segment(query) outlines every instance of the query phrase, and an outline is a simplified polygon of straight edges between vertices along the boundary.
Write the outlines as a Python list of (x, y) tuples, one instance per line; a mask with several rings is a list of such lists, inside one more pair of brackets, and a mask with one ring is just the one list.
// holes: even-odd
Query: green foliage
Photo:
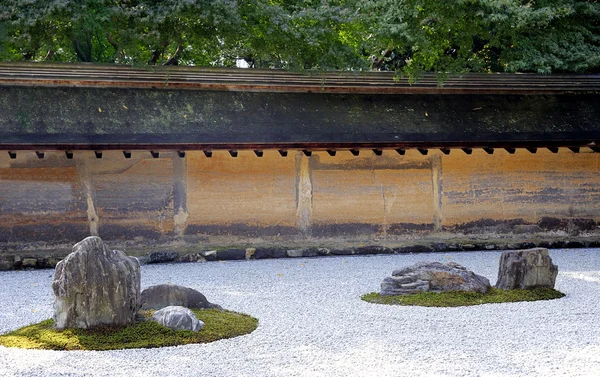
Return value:
[(243, 59), (253, 68), (277, 68), (301, 70), (356, 70), (367, 69), (394, 70), (415, 78), (422, 72), (437, 72), (443, 74), (454, 72), (600, 72), (600, 3), (595, 0), (307, 0), (27, 0), (5, 0), (0, 3), (0, 61), (74, 61), (139, 65), (169, 65), (234, 66)]
[(540, 73), (561, 72), (592, 72), (600, 69), (600, 4), (595, 0), (460, 0), (456, 1), (434, 0), (364, 0), (363, 5), (366, 13), (376, 15), (371, 28), (373, 48), (388, 47), (379, 60), (414, 77), (423, 71), (446, 72), (534, 72)]
[(413, 306), (438, 307), (449, 307), (468, 306), (492, 303), (499, 303), (529, 301), (548, 300), (560, 298), (566, 295), (556, 290), (548, 288), (539, 288), (524, 290), (504, 290), (492, 288), (485, 294), (474, 292), (444, 292), (440, 293), (432, 292), (425, 292), (404, 296), (382, 296), (376, 292), (363, 295), (362, 300), (373, 303), (379, 304)]
[[(151, 348), (199, 343), (206, 343), (247, 334), (255, 330), (258, 324), (258, 320), (250, 316), (234, 312), (211, 309), (209, 310), (193, 310), (197, 317), (205, 323), (205, 327), (198, 332), (178, 330), (172, 330), (152, 321), (145, 321), (128, 326), (99, 327), (87, 330), (79, 329), (66, 329), (61, 331), (54, 329), (54, 321), (51, 319), (13, 331), (4, 335), (0, 335), (0, 346), (34, 349), (69, 350), (107, 350), (137, 348)], [(148, 318), (152, 316), (153, 310), (142, 313)]]

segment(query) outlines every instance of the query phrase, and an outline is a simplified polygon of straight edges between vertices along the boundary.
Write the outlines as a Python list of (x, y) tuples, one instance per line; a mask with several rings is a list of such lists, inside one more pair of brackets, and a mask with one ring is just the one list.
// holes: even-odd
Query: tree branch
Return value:
[(176, 50), (172, 57), (166, 62), (165, 61), (164, 65), (178, 65), (179, 61), (179, 57), (180, 57), (183, 51), (183, 47), (180, 43), (180, 45), (178, 45)]
[(111, 33), (106, 33), (106, 36), (107, 40), (109, 43), (115, 50), (117, 54), (117, 55), (120, 59), (124, 59), (125, 56), (124, 52), (119, 49), (119, 45), (118, 44), (115, 40), (110, 34)]
[(75, 35), (72, 39), (73, 47), (79, 61), (86, 62), (86, 56), (84, 52), (83, 52), (79, 43), (79, 41)]

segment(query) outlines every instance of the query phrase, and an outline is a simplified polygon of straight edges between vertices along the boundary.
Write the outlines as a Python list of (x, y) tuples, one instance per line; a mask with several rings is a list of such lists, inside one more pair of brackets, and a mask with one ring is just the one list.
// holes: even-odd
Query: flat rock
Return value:
[(381, 284), (381, 295), (407, 295), (421, 292), (473, 291), (484, 293), (488, 291), (490, 287), (489, 280), (468, 270), (464, 267), (458, 264), (451, 262), (444, 264), (437, 262), (423, 262), (394, 271), (391, 277), (385, 278)]
[(171, 329), (176, 330), (187, 330), (196, 332), (200, 330), (204, 327), (204, 323), (202, 321), (198, 320), (194, 313), (189, 309), (181, 306), (169, 306), (156, 311), (151, 318), (151, 320)]
[(516, 289), (525, 289), (539, 287), (554, 288), (556, 277), (558, 273), (558, 267), (553, 264), (546, 248), (533, 248), (533, 249), (513, 251), (506, 251), (501, 254), (499, 266), (498, 279), (496, 284), (496, 288), (507, 290)]
[(52, 286), (55, 297), (54, 306), (54, 319), (56, 328), (60, 329), (69, 328), (88, 328), (100, 325), (124, 325), (135, 321), (136, 315), (140, 302), (140, 267), (137, 259), (129, 257), (120, 251), (109, 249), (99, 237), (89, 237), (73, 246), (73, 252), (57, 264)]
[(141, 310), (156, 309), (161, 309), (170, 306), (180, 306), (188, 308), (207, 309), (215, 308), (220, 309), (222, 308), (218, 305), (210, 303), (203, 294), (198, 291), (191, 288), (172, 284), (162, 284), (149, 287), (141, 292)]

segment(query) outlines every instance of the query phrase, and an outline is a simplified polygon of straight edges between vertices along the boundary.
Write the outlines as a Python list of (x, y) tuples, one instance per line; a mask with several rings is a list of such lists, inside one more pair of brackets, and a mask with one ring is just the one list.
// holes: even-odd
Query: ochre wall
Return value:
[(101, 160), (89, 151), (75, 152), (74, 159), (66, 159), (64, 152), (47, 152), (42, 160), (33, 152), (17, 151), (17, 159), (10, 159), (7, 153), (0, 153), (0, 243), (72, 242), (92, 233), (108, 239), (141, 241), (147, 240), (220, 236), (260, 237), (299, 236), (330, 237), (350, 235), (354, 237), (384, 236), (417, 232), (451, 231), (467, 224), (484, 221), (536, 223), (543, 218), (600, 220), (600, 154), (583, 147), (579, 154), (562, 147), (557, 154), (541, 148), (534, 154), (520, 148), (513, 154), (497, 148), (492, 155), (476, 148), (470, 155), (455, 149), (448, 156), (432, 149), (426, 156), (415, 150), (407, 150), (405, 156), (387, 149), (379, 157), (370, 150), (361, 150), (358, 157), (347, 151), (338, 151), (334, 157), (323, 151), (313, 152), (309, 158), (300, 151), (290, 151), (284, 158), (275, 150), (264, 151), (263, 157), (257, 157), (253, 151), (239, 151), (235, 159), (226, 151), (214, 151), (210, 159), (200, 151), (188, 151), (183, 159), (173, 152), (161, 152), (160, 158), (153, 158), (148, 151), (133, 152), (127, 160), (121, 151), (104, 151)]

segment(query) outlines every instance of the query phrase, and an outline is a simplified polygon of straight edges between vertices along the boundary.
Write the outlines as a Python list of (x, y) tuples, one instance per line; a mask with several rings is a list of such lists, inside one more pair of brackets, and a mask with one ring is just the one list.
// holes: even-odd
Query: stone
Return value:
[(171, 329), (176, 330), (187, 330), (196, 332), (200, 330), (204, 327), (204, 323), (202, 321), (198, 320), (194, 313), (188, 308), (180, 306), (168, 306), (155, 312), (151, 318), (151, 320)]
[(287, 250), (286, 253), (287, 257), (294, 258), (300, 257), (304, 257), (304, 250), (300, 249), (294, 249), (292, 250)]
[(191, 262), (206, 262), (206, 260), (202, 254), (200, 253), (191, 253), (187, 254), (184, 254), (177, 258), (176, 262), (188, 263)]
[(287, 255), (286, 250), (281, 248), (273, 247), (257, 247), (253, 256), (255, 260), (256, 259), (279, 258), (285, 258)]
[(38, 263), (38, 260), (35, 258), (29, 258), (27, 257), (22, 259), (22, 265), (21, 263), (22, 268), (35, 268)]
[(555, 280), (558, 273), (558, 267), (553, 264), (546, 248), (533, 248), (528, 250), (506, 251), (501, 254), (499, 266), (498, 279), (496, 284), (496, 288), (507, 290), (516, 289), (525, 289), (539, 287), (554, 288)]
[(55, 298), (54, 305), (54, 319), (56, 328), (60, 329), (69, 328), (89, 328), (100, 325), (125, 325), (135, 321), (140, 302), (140, 267), (137, 258), (128, 257), (121, 251), (109, 249), (99, 237), (88, 237), (73, 246), (73, 252), (57, 264), (52, 285)]
[(413, 246), (408, 246), (395, 248), (393, 249), (393, 253), (399, 254), (410, 253), (426, 253), (435, 251), (435, 249), (431, 247), (424, 245), (411, 245)]
[(216, 261), (217, 257), (217, 250), (208, 250), (206, 251), (202, 251), (201, 250), (200, 255), (205, 258), (206, 261)]
[(391, 277), (385, 278), (381, 284), (381, 295), (407, 295), (422, 292), (473, 291), (481, 293), (485, 293), (489, 290), (490, 286), (489, 280), (482, 276), (478, 275), (458, 264), (451, 262), (445, 264), (438, 262), (422, 262), (414, 265), (397, 270), (393, 272)]
[(256, 248), (246, 248), (245, 251), (245, 258), (246, 260), (250, 260), (254, 255), (256, 252)]
[(216, 308), (221, 309), (219, 305), (210, 303), (203, 294), (198, 291), (191, 288), (172, 284), (162, 284), (149, 287), (141, 292), (141, 310), (160, 309), (170, 306), (181, 306), (189, 308), (206, 309)]
[(246, 259), (246, 250), (244, 249), (237, 249), (231, 248), (233, 249), (229, 249), (221, 250), (217, 251), (217, 259), (220, 260), (242, 260)]
[(342, 249), (331, 249), (330, 251), (330, 255), (336, 255), (334, 256), (345, 255), (353, 255), (355, 254), (355, 250), (351, 248), (344, 248)]
[(179, 257), (179, 253), (175, 252), (163, 251), (159, 251), (157, 252), (153, 252), (149, 254), (148, 258), (147, 263), (151, 264), (154, 263), (166, 263), (173, 262)]
[(0, 258), (0, 271), (10, 270), (13, 269), (13, 264), (12, 257), (11, 260), (7, 260), (9, 259), (2, 257), (4, 258)]
[(366, 255), (387, 254), (394, 254), (393, 249), (387, 247), (375, 245), (368, 245), (370, 246), (365, 246), (359, 247), (355, 249), (355, 253), (361, 255)]

